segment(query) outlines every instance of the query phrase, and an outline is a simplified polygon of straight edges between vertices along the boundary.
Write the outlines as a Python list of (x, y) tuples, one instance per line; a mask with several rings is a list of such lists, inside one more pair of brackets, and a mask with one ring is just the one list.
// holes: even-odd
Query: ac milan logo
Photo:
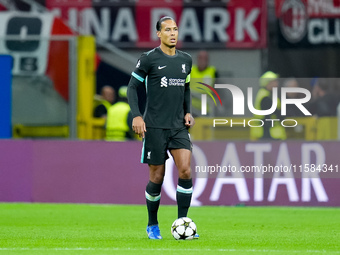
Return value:
[(280, 27), (283, 35), (286, 40), (291, 43), (295, 43), (300, 41), (304, 37), (306, 33), (307, 21), (308, 18), (305, 5), (301, 0), (286, 0), (282, 5), (281, 9), (280, 22)]

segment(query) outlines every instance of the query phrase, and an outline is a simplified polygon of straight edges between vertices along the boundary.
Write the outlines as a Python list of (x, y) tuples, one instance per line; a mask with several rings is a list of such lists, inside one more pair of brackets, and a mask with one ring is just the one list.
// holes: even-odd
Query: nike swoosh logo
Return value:
[(166, 65), (164, 66), (158, 66), (158, 69), (162, 69), (166, 67)]

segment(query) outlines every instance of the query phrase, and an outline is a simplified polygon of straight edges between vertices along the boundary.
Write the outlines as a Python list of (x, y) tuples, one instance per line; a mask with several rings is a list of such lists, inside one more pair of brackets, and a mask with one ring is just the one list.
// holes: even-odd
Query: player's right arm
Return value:
[(144, 53), (137, 62), (136, 69), (132, 72), (131, 77), (128, 86), (127, 96), (128, 100), (130, 106), (133, 119), (132, 123), (132, 127), (135, 133), (144, 138), (144, 134), (146, 131), (146, 126), (141, 114), (140, 111), (138, 104), (138, 99), (137, 88), (142, 85), (144, 86), (146, 77), (148, 72), (148, 61), (147, 57)]

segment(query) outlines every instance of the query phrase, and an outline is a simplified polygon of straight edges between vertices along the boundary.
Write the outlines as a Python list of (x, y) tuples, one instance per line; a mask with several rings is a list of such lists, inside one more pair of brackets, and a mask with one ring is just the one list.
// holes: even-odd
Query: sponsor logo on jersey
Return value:
[(139, 68), (140, 66), (140, 61), (139, 59), (136, 65), (136, 68)]
[(161, 87), (167, 87), (168, 85), (168, 78), (167, 80), (166, 76), (165, 76), (161, 78)]
[(185, 84), (185, 79), (176, 79), (170, 78), (168, 84), (170, 86), (184, 86)]
[(168, 80), (166, 76), (163, 76), (161, 79), (161, 87), (176, 86), (185, 86), (185, 79), (181, 79), (169, 78)]
[(158, 66), (159, 71), (160, 70), (166, 67), (166, 65), (164, 66)]

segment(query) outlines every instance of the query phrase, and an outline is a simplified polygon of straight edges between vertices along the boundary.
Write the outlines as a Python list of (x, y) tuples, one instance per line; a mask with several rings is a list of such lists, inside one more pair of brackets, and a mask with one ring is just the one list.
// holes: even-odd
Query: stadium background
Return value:
[[(170, 14), (176, 17), (180, 27), (184, 31), (178, 47), (192, 54), (194, 62), (200, 49), (207, 49), (210, 55), (210, 63), (217, 67), (221, 77), (232, 79), (250, 79), (255, 82), (267, 69), (276, 72), (282, 76), (302, 78), (302, 86), (309, 89), (313, 77), (339, 78), (340, 6), (339, 1), (298, 1), (288, 0), (266, 1), (184, 1), (180, 0), (166, 1), (56, 1), (50, 0), (28, 1), (2, 1), (0, 3), (0, 54), (13, 56), (13, 67), (10, 58), (1, 57), (1, 63), (6, 67), (12, 67), (12, 77), (7, 68), (1, 68), (3, 77), (10, 77), (1, 81), (1, 106), (3, 113), (1, 120), (0, 189), (0, 202), (30, 202), (144, 204), (143, 192), (147, 178), (147, 167), (139, 163), (141, 143), (137, 141), (120, 143), (102, 141), (103, 121), (92, 117), (94, 95), (105, 85), (110, 85), (117, 89), (128, 82), (130, 74), (140, 53), (158, 45), (152, 30), (159, 15)], [(194, 146), (194, 165), (228, 165), (292, 164), (296, 165), (317, 164), (338, 165), (338, 121), (336, 117), (321, 119), (309, 118), (301, 119), (302, 131), (294, 130), (285, 142), (250, 142), (248, 129), (234, 129), (212, 130), (208, 118), (197, 118), (197, 125), (192, 131)], [(193, 205), (259, 205), (340, 206), (339, 177), (313, 173), (307, 176), (284, 176), (292, 178), (257, 178), (241, 175), (221, 178), (197, 177), (194, 181), (195, 188)], [(173, 163), (169, 160), (162, 204), (175, 204)], [(335, 82), (333, 86), (334, 93), (339, 93), (339, 85)], [(224, 117), (231, 117), (226, 108)], [(128, 176), (132, 180), (127, 183), (123, 182)], [(120, 194), (121, 189), (127, 190), (124, 195)]]

